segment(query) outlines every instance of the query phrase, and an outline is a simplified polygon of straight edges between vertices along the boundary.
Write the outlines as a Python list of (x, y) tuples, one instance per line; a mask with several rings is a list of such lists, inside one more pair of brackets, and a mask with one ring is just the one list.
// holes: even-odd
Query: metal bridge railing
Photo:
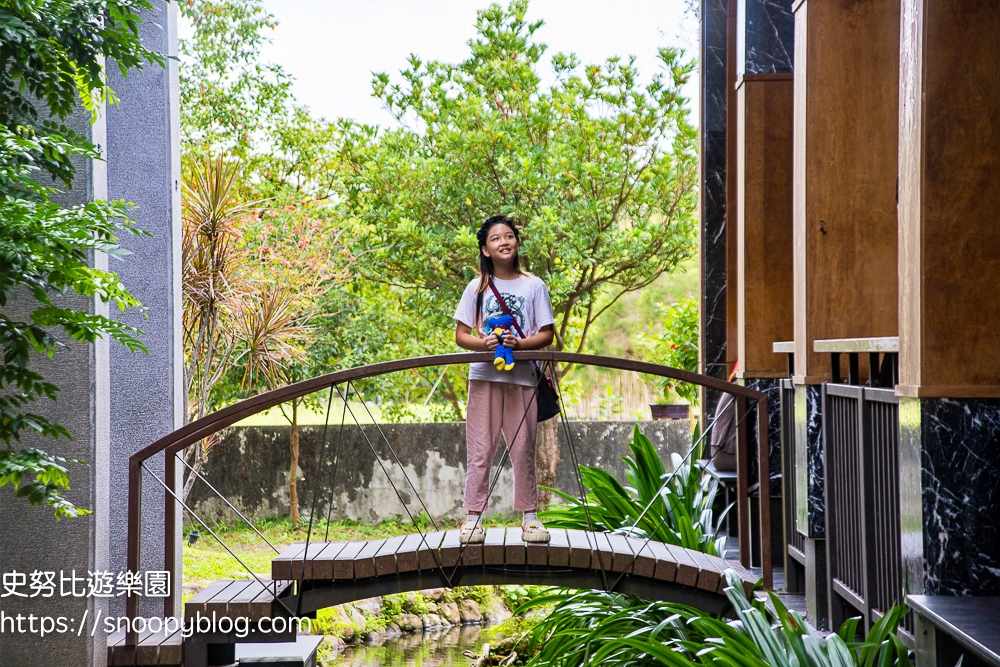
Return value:
[[(166, 569), (176, 577), (179, 571), (176, 555), (177, 506), (194, 513), (180, 501), (176, 457), (188, 447), (252, 415), (262, 412), (287, 401), (325, 390), (340, 393), (340, 387), (350, 387), (353, 381), (411, 369), (492, 361), (492, 353), (461, 353), (390, 361), (340, 371), (287, 386), (246, 399), (190, 423), (144, 448), (129, 458), (129, 477), (127, 564), (130, 571), (138, 571), (140, 565), (143, 470), (152, 475), (145, 465), (147, 460), (162, 453), (164, 457), (164, 479), (155, 478), (165, 493), (164, 558)], [(751, 552), (748, 465), (751, 455), (747, 431), (748, 401), (755, 402), (758, 432), (767, 433), (767, 394), (718, 379), (664, 366), (617, 358), (546, 351), (515, 352), (517, 360), (597, 366), (666, 377), (729, 393), (734, 396), (737, 421), (737, 513), (741, 536), (748, 536), (740, 541), (740, 561), (746, 568), (750, 566)], [(766, 589), (773, 586), (770, 539), (762, 539), (760, 543), (763, 582)], [(764, 480), (770, 478), (768, 438), (760, 438), (756, 452), (758, 467)], [(770, 526), (770, 485), (762, 483), (759, 495), (761, 526)], [(129, 596), (126, 601), (128, 616), (134, 619), (138, 613), (138, 596)], [(173, 615), (176, 601), (172, 596), (164, 600), (164, 615)], [(138, 639), (133, 632), (126, 636), (126, 644), (134, 645)], [(315, 499), (311, 516), (315, 514)]]

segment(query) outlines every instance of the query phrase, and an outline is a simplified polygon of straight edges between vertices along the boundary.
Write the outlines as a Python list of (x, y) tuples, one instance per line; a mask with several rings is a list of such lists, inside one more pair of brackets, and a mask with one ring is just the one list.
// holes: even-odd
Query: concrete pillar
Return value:
[(1000, 262), (995, 251), (1000, 241), (994, 205), (1000, 195), (1000, 132), (1000, 84), (992, 67), (1000, 55), (1000, 7), (996, 3), (917, 0), (903, 0), (901, 23), (899, 115), (899, 309), (900, 331), (900, 476), (902, 547), (909, 592), (942, 595), (1000, 595), (1000, 457), (1000, 325)]
[[(23, 444), (88, 462), (86, 466), (70, 466), (71, 491), (66, 495), (80, 506), (93, 510), (92, 516), (55, 523), (48, 508), (31, 507), (4, 488), (0, 501), (4, 529), (0, 534), (0, 572), (56, 572), (56, 596), (49, 598), (0, 598), (0, 613), (62, 617), (73, 631), (39, 637), (38, 633), (4, 631), (0, 639), (0, 664), (13, 667), (45, 665), (107, 665), (105, 626), (96, 619), (124, 613), (124, 598), (60, 596), (60, 572), (70, 581), (74, 571), (85, 590), (88, 573), (125, 571), (125, 520), (128, 455), (183, 423), (180, 274), (179, 112), (176, 62), (171, 62), (166, 71), (153, 64), (123, 80), (113, 63), (107, 67), (110, 83), (121, 101), (91, 126), (87, 113), (77, 114), (66, 123), (98, 145), (107, 161), (80, 161), (76, 181), (58, 201), (66, 206), (98, 199), (123, 199), (137, 203), (134, 219), (151, 237), (122, 237), (122, 245), (135, 253), (118, 262), (98, 253), (93, 265), (118, 272), (129, 289), (150, 309), (147, 318), (138, 313), (112, 314), (144, 330), (148, 355), (132, 353), (103, 339), (92, 346), (69, 343), (51, 359), (35, 358), (32, 365), (62, 388), (56, 404), (38, 403), (37, 410), (69, 428), (71, 441), (26, 437)], [(176, 55), (176, 7), (161, 0), (154, 0), (154, 11), (143, 16), (142, 39), (146, 46)], [(163, 569), (163, 494), (154, 483), (146, 485), (146, 554), (142, 569)], [(108, 315), (107, 305), (79, 297), (67, 297), (77, 308)], [(31, 298), (21, 297), (6, 309), (18, 317), (33, 309)], [(143, 615), (163, 615), (163, 601), (150, 599), (142, 608)], [(87, 626), (77, 633), (86, 616)], [(155, 469), (162, 475), (162, 460)]]
[[(56, 455), (81, 459), (88, 465), (69, 465), (71, 488), (65, 495), (78, 506), (92, 510), (92, 515), (56, 522), (47, 506), (30, 507), (25, 499), (14, 498), (9, 486), (0, 492), (0, 515), (4, 526), (0, 534), (0, 571), (7, 576), (15, 572), (25, 574), (55, 572), (55, 589), (53, 597), (22, 598), (14, 596), (0, 598), (0, 621), (5, 622), (0, 640), (0, 664), (12, 667), (32, 667), (36, 665), (93, 665), (106, 663), (104, 633), (74, 632), (50, 634), (43, 639), (36, 633), (29, 632), (29, 615), (64, 618), (69, 626), (78, 627), (85, 617), (91, 622), (108, 610), (107, 598), (85, 597), (87, 572), (109, 570), (108, 511), (110, 400), (109, 344), (104, 340), (91, 345), (76, 344), (59, 335), (66, 345), (51, 359), (35, 356), (31, 366), (61, 388), (56, 404), (42, 399), (30, 409), (68, 428), (73, 440), (52, 440), (24, 434), (20, 447), (37, 447)], [(61, 205), (76, 205), (107, 196), (107, 175), (104, 161), (78, 160), (74, 186), (57, 198)], [(91, 126), (89, 114), (81, 112), (68, 119), (65, 124), (103, 149), (107, 144), (104, 117)], [(73, 296), (61, 297), (58, 301), (93, 314), (107, 314), (108, 306), (96, 300)], [(13, 317), (26, 318), (37, 304), (24, 292), (9, 303), (6, 309)], [(107, 269), (108, 257), (99, 253), (93, 259), (93, 266)], [(10, 616), (24, 615), (23, 630), (12, 628)], [(76, 583), (76, 592), (85, 596), (73, 596), (71, 580), (74, 575), (83, 580)], [(66, 596), (61, 595), (61, 578), (66, 579)], [(31, 594), (26, 585), (21, 591)]]
[[(796, 451), (798, 492), (808, 507), (798, 507), (799, 529), (806, 528), (808, 540), (825, 540), (824, 478), (818, 385), (831, 379), (828, 358), (812, 350), (816, 339), (897, 335), (896, 192), (898, 124), (899, 30), (899, 0), (795, 0), (795, 22), (793, 248), (796, 411)], [(822, 626), (829, 612), (822, 595), (810, 597), (808, 613)], [(806, 572), (807, 581), (827, 576), (825, 564), (817, 561)], [(806, 547), (818, 559), (825, 558), (825, 546), (818, 544)]]
[[(121, 346), (111, 346), (111, 475), (110, 526), (111, 566), (114, 571), (126, 570), (126, 534), (129, 455), (184, 424), (181, 273), (179, 102), (177, 61), (168, 61), (168, 67), (149, 66), (124, 78), (115, 66), (108, 68), (110, 83), (121, 102), (108, 110), (108, 196), (113, 199), (122, 198), (138, 205), (133, 217), (150, 236), (122, 238), (122, 246), (135, 253), (114, 267), (134, 295), (149, 309), (145, 316), (135, 311), (115, 316), (147, 332), (143, 340), (150, 354), (132, 354)], [(164, 570), (164, 489), (148, 474), (143, 480), (143, 570)], [(173, 57), (177, 54), (177, 6), (173, 3), (155, 0), (152, 12), (144, 13), (140, 36), (147, 47)], [(147, 616), (163, 614), (163, 600), (148, 599), (141, 604), (140, 612)], [(163, 479), (163, 456), (150, 463), (150, 470)], [(117, 616), (125, 613), (124, 598), (115, 598), (111, 609)], [(178, 614), (180, 581), (174, 582)]]

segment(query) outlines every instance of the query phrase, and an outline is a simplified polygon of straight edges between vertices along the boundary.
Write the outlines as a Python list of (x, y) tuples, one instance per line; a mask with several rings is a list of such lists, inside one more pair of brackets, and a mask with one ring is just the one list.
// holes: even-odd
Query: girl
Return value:
[[(469, 513), (460, 533), (462, 542), (482, 543), (485, 536), (480, 516), (487, 506), (490, 470), (502, 432), (509, 449), (514, 473), (514, 508), (523, 512), (523, 540), (527, 542), (549, 542), (549, 535), (537, 518), (537, 490), (535, 464), (536, 407), (535, 394), (538, 380), (533, 363), (521, 361), (509, 370), (498, 370), (492, 363), (473, 363), (470, 368), (467, 411), (467, 476), (464, 506)], [(503, 314), (503, 309), (490, 286), (491, 281), (526, 337), (520, 338), (512, 331), (504, 333), (502, 343), (515, 350), (534, 350), (550, 345), (554, 334), (554, 319), (546, 286), (540, 279), (521, 270), (518, 257), (519, 233), (513, 222), (504, 216), (492, 216), (483, 223), (477, 234), (480, 251), (480, 276), (467, 286), (456, 311), (456, 343), (462, 348), (473, 351), (493, 351), (500, 342), (497, 336), (484, 330), (484, 323), (491, 317)]]

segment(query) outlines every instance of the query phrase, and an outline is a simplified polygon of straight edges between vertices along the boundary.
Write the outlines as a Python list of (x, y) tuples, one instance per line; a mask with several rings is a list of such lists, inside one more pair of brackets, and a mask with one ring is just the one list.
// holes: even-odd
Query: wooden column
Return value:
[(896, 193), (898, 125), (899, 31), (899, 0), (800, 0), (795, 6), (794, 215), (794, 305), (795, 377), (797, 384), (817, 384), (830, 378), (828, 359), (812, 350), (815, 339), (897, 335), (897, 238)]
[(900, 395), (915, 397), (1000, 397), (1000, 189), (1000, 79), (995, 70), (1000, 57), (1000, 4), (984, 2), (904, 0), (900, 71), (899, 230), (900, 276)]
[(773, 353), (774, 341), (790, 340), (793, 334), (792, 281), (792, 176), (793, 82), (791, 73), (744, 74), (738, 84), (737, 206), (738, 214), (738, 339), (739, 367), (743, 378), (787, 378), (787, 355)]

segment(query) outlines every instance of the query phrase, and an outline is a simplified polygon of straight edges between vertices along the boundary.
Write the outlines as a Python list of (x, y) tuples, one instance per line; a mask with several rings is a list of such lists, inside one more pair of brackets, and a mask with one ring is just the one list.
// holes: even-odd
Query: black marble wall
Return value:
[(908, 577), (908, 592), (935, 595), (1000, 595), (1000, 399), (900, 399), (900, 456), (902, 551)]
[[(745, 379), (743, 384), (748, 388), (767, 393), (768, 399), (769, 463), (771, 479), (771, 493), (772, 497), (782, 496), (782, 488), (780, 476), (782, 469), (781, 446), (780, 379), (763, 378)], [(755, 403), (749, 402), (750, 407), (747, 418), (749, 426), (748, 431), (751, 451), (755, 454), (750, 461), (750, 484), (755, 484), (759, 478), (756, 453), (758, 440), (757, 415)]]
[[(701, 256), (701, 320), (703, 373), (724, 379), (726, 373), (727, 312), (726, 211), (727, 41), (727, 0), (701, 0), (701, 107), (700, 111), (701, 147), (701, 218), (700, 222)], [(719, 397), (718, 392), (706, 392), (705, 414), (713, 414)]]
[(824, 462), (822, 444), (821, 389), (820, 385), (796, 385), (795, 412), (795, 426), (796, 522), (797, 528), (804, 536), (812, 538), (825, 538)]
[(787, 73), (793, 71), (794, 54), (794, 16), (791, 8), (793, 0), (739, 0), (738, 25), (739, 72), (749, 74), (776, 73)]

